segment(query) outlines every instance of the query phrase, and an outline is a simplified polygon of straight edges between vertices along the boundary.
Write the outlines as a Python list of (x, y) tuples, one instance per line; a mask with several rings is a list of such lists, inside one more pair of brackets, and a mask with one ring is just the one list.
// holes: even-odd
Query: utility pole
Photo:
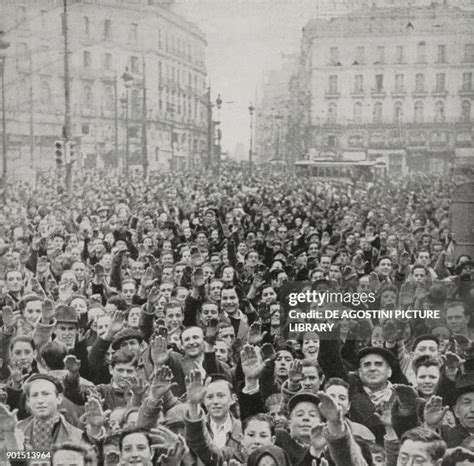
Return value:
[(30, 133), (30, 161), (32, 168), (35, 168), (34, 151), (35, 146), (34, 121), (34, 106), (33, 83), (33, 78), (34, 80), (33, 71), (32, 55), (30, 51), (29, 56), (29, 72), (30, 76), (29, 85), (29, 123), (30, 129), (29, 127)]
[(146, 77), (146, 73), (145, 54), (143, 57), (143, 92), (142, 115), (142, 154), (143, 174), (145, 179), (147, 179), (148, 169), (147, 143), (147, 106)]
[(213, 137), (214, 130), (213, 125), (212, 110), (211, 93), (211, 89), (209, 85), (206, 97), (206, 101), (208, 121), (208, 149), (207, 168), (208, 170), (212, 169), (213, 153), (213, 144), (214, 146)]
[(118, 166), (119, 155), (118, 154), (118, 98), (118, 79), (117, 74), (115, 74), (114, 85), (114, 156)]
[[(71, 116), (70, 93), (69, 59), (68, 36), (68, 0), (63, 0), (63, 26), (64, 48), (64, 80), (65, 102), (65, 117), (63, 131), (63, 138), (67, 141), (71, 138)], [(70, 195), (72, 187), (72, 161), (70, 160), (66, 162), (65, 182), (67, 194)]]

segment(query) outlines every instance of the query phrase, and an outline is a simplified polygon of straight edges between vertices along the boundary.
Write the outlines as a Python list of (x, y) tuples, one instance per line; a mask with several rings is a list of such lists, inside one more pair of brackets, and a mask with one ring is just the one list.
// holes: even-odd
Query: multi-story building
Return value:
[[(207, 150), (207, 110), (203, 97), (206, 92), (205, 37), (198, 28), (173, 12), (171, 1), (147, 0), (69, 0), (67, 12), (71, 114), (71, 134), (77, 141), (82, 162), (86, 167), (123, 166), (125, 159), (126, 124), (128, 112), (129, 166), (142, 164), (146, 153), (150, 170), (190, 167), (199, 163)], [(46, 167), (54, 165), (54, 141), (61, 137), (65, 111), (63, 0), (0, 0), (5, 38), (10, 43), (5, 64), (8, 149), (10, 167), (29, 165)], [(129, 79), (123, 79), (125, 70)]]
[(326, 21), (312, 21), (304, 28), (298, 80), (296, 106), (292, 111), (300, 114), (305, 137), (300, 158), (330, 156), (342, 159), (367, 158), (384, 162), (392, 172), (412, 170), (445, 171), (456, 156), (468, 156), (473, 150), (473, 126), (471, 111), (474, 94), (473, 80), (474, 64), (474, 13), (453, 8), (433, 6), (427, 8), (367, 8)]

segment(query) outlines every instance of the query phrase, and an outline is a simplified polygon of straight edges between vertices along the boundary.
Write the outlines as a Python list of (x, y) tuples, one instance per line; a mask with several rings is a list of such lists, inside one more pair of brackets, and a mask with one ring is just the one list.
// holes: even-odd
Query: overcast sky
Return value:
[[(224, 101), (221, 113), (223, 140), (223, 150), (233, 152), (236, 144), (242, 142), (248, 151), (249, 136), (249, 119), (248, 106), (251, 101), (255, 103), (255, 92), (260, 92), (264, 71), (279, 68), (281, 52), (287, 53), (298, 51), (301, 35), (301, 29), (309, 19), (315, 15), (316, 7), (316, 0), (176, 0), (175, 10), (198, 25), (206, 35), (208, 40), (207, 55), (207, 69), (212, 88), (213, 100), (220, 93)], [(235, 102), (231, 105), (224, 102)]]

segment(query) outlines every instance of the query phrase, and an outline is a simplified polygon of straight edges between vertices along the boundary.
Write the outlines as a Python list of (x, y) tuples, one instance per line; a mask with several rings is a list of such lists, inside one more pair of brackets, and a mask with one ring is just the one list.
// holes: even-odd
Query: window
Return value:
[(404, 75), (402, 74), (396, 74), (395, 77), (395, 92), (404, 92)]
[(19, 6), (18, 9), (18, 23), (21, 25), (26, 22), (26, 17), (27, 11), (25, 6)]
[(437, 73), (436, 76), (436, 92), (442, 93), (440, 92), (445, 92), (445, 73)]
[(83, 23), (84, 35), (87, 40), (90, 36), (90, 22), (89, 17), (85, 16), (84, 18), (83, 16)]
[(330, 62), (333, 66), (334, 65), (338, 64), (339, 60), (339, 51), (338, 47), (331, 47), (330, 50)]
[(20, 60), (24, 60), (28, 58), (29, 52), (28, 46), (27, 43), (21, 42), (19, 43), (18, 44), (18, 57)]
[(91, 66), (91, 53), (88, 51), (84, 51), (83, 54), (83, 67), (86, 68), (90, 68)]
[(335, 102), (331, 102), (328, 107), (327, 120), (328, 123), (332, 124), (336, 122), (337, 118), (337, 106)]
[(437, 54), (437, 62), (440, 63), (446, 63), (446, 46), (444, 45), (438, 45)]
[(375, 91), (378, 93), (382, 93), (383, 91), (383, 75), (381, 74), (379, 74), (375, 76)]
[(399, 45), (399, 46), (396, 47), (396, 62), (399, 63), (399, 64), (404, 63), (404, 46)]
[(472, 89), (472, 72), (465, 72), (463, 73), (462, 90), (465, 91), (471, 91)]
[(160, 61), (158, 61), (158, 78), (160, 84), (162, 81), (162, 62)]
[(51, 89), (49, 83), (45, 80), (44, 79), (41, 83), (40, 92), (40, 102), (42, 105), (46, 105), (46, 106), (51, 104)]
[(140, 102), (139, 93), (138, 89), (133, 89), (131, 93), (130, 101), (131, 103), (131, 114), (132, 118), (138, 118), (140, 115)]
[(403, 119), (403, 106), (402, 102), (396, 102), (394, 105), (394, 110), (393, 119), (394, 123), (401, 123)]
[(112, 56), (110, 53), (106, 53), (104, 56), (104, 70), (109, 71), (112, 69)]
[(420, 63), (426, 63), (426, 43), (424, 42), (420, 42), (418, 43), (417, 52), (417, 62)]
[(104, 91), (104, 104), (105, 110), (109, 111), (113, 111), (114, 109), (114, 96), (113, 91), (111, 86), (105, 86)]
[(383, 107), (381, 102), (377, 102), (374, 104), (373, 115), (373, 122), (376, 123), (381, 123), (382, 121), (382, 115)]
[(138, 24), (134, 23), (132, 23), (130, 27), (129, 42), (130, 44), (137, 45), (138, 41)]
[(356, 47), (356, 60), (359, 64), (363, 64), (365, 61), (365, 47), (361, 46), (357, 46), (359, 47)]
[(162, 43), (162, 30), (160, 29), (158, 29), (158, 48), (161, 49), (163, 44)]
[(131, 72), (135, 74), (138, 74), (139, 72), (139, 62), (138, 57), (134, 56), (132, 56), (130, 60), (130, 64)]
[(376, 63), (382, 64), (385, 63), (385, 47), (381, 46), (377, 46), (376, 49)]
[(46, 16), (47, 14), (47, 10), (41, 10), (41, 26), (42, 28), (46, 28), (47, 26)]
[(112, 38), (112, 21), (108, 19), (107, 19), (105, 20), (104, 21), (104, 40), (111, 40)]
[(471, 120), (471, 102), (467, 100), (466, 100), (462, 102), (461, 117), (461, 121), (466, 122), (470, 122)]
[(332, 94), (336, 94), (338, 91), (338, 79), (337, 75), (330, 75), (329, 78), (329, 93)]
[(362, 93), (363, 91), (363, 75), (359, 74), (357, 75), (355, 75), (354, 90), (355, 93)]
[(425, 79), (424, 74), (420, 73), (418, 73), (417, 75), (416, 73), (415, 88), (415, 92), (420, 93), (426, 92), (425, 91)]
[(92, 94), (92, 90), (91, 86), (88, 84), (84, 86), (83, 91), (83, 104), (85, 109), (90, 109), (92, 106), (93, 99)]
[(422, 102), (417, 102), (415, 103), (414, 112), (414, 123), (423, 123), (424, 119), (424, 106)]
[(472, 63), (474, 62), (474, 44), (465, 44), (465, 48), (464, 59), (465, 62)]
[(354, 123), (361, 123), (362, 121), (362, 117), (363, 107), (361, 102), (355, 102), (353, 110), (353, 117)]
[(445, 120), (445, 107), (443, 102), (442, 101), (438, 101), (435, 105), (435, 116), (434, 121), (437, 122), (444, 122)]

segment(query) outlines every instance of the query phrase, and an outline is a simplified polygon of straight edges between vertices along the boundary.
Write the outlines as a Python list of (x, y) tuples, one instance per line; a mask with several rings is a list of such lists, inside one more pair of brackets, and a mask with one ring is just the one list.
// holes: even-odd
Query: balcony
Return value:
[(432, 92), (432, 96), (437, 97), (445, 98), (448, 94), (448, 91), (445, 89), (436, 89)]
[(405, 88), (404, 87), (400, 87), (395, 89), (391, 92), (391, 96), (394, 98), (402, 98), (406, 96), (407, 94), (407, 92)]
[(419, 89), (417, 90), (416, 90), (412, 93), (412, 97), (417, 98), (425, 98), (428, 94), (427, 90)]
[(374, 98), (384, 98), (386, 97), (386, 93), (384, 89), (382, 88), (378, 88), (376, 89), (371, 89), (371, 96)]
[(366, 95), (364, 90), (362, 89), (354, 89), (351, 93), (351, 97), (357, 99), (365, 98)]
[(459, 91), (459, 95), (462, 97), (469, 97), (473, 98), (474, 96), (474, 88), (470, 87), (462, 87)]
[(336, 90), (330, 90), (325, 92), (325, 97), (328, 99), (335, 99), (340, 98), (340, 92), (339, 92)]

